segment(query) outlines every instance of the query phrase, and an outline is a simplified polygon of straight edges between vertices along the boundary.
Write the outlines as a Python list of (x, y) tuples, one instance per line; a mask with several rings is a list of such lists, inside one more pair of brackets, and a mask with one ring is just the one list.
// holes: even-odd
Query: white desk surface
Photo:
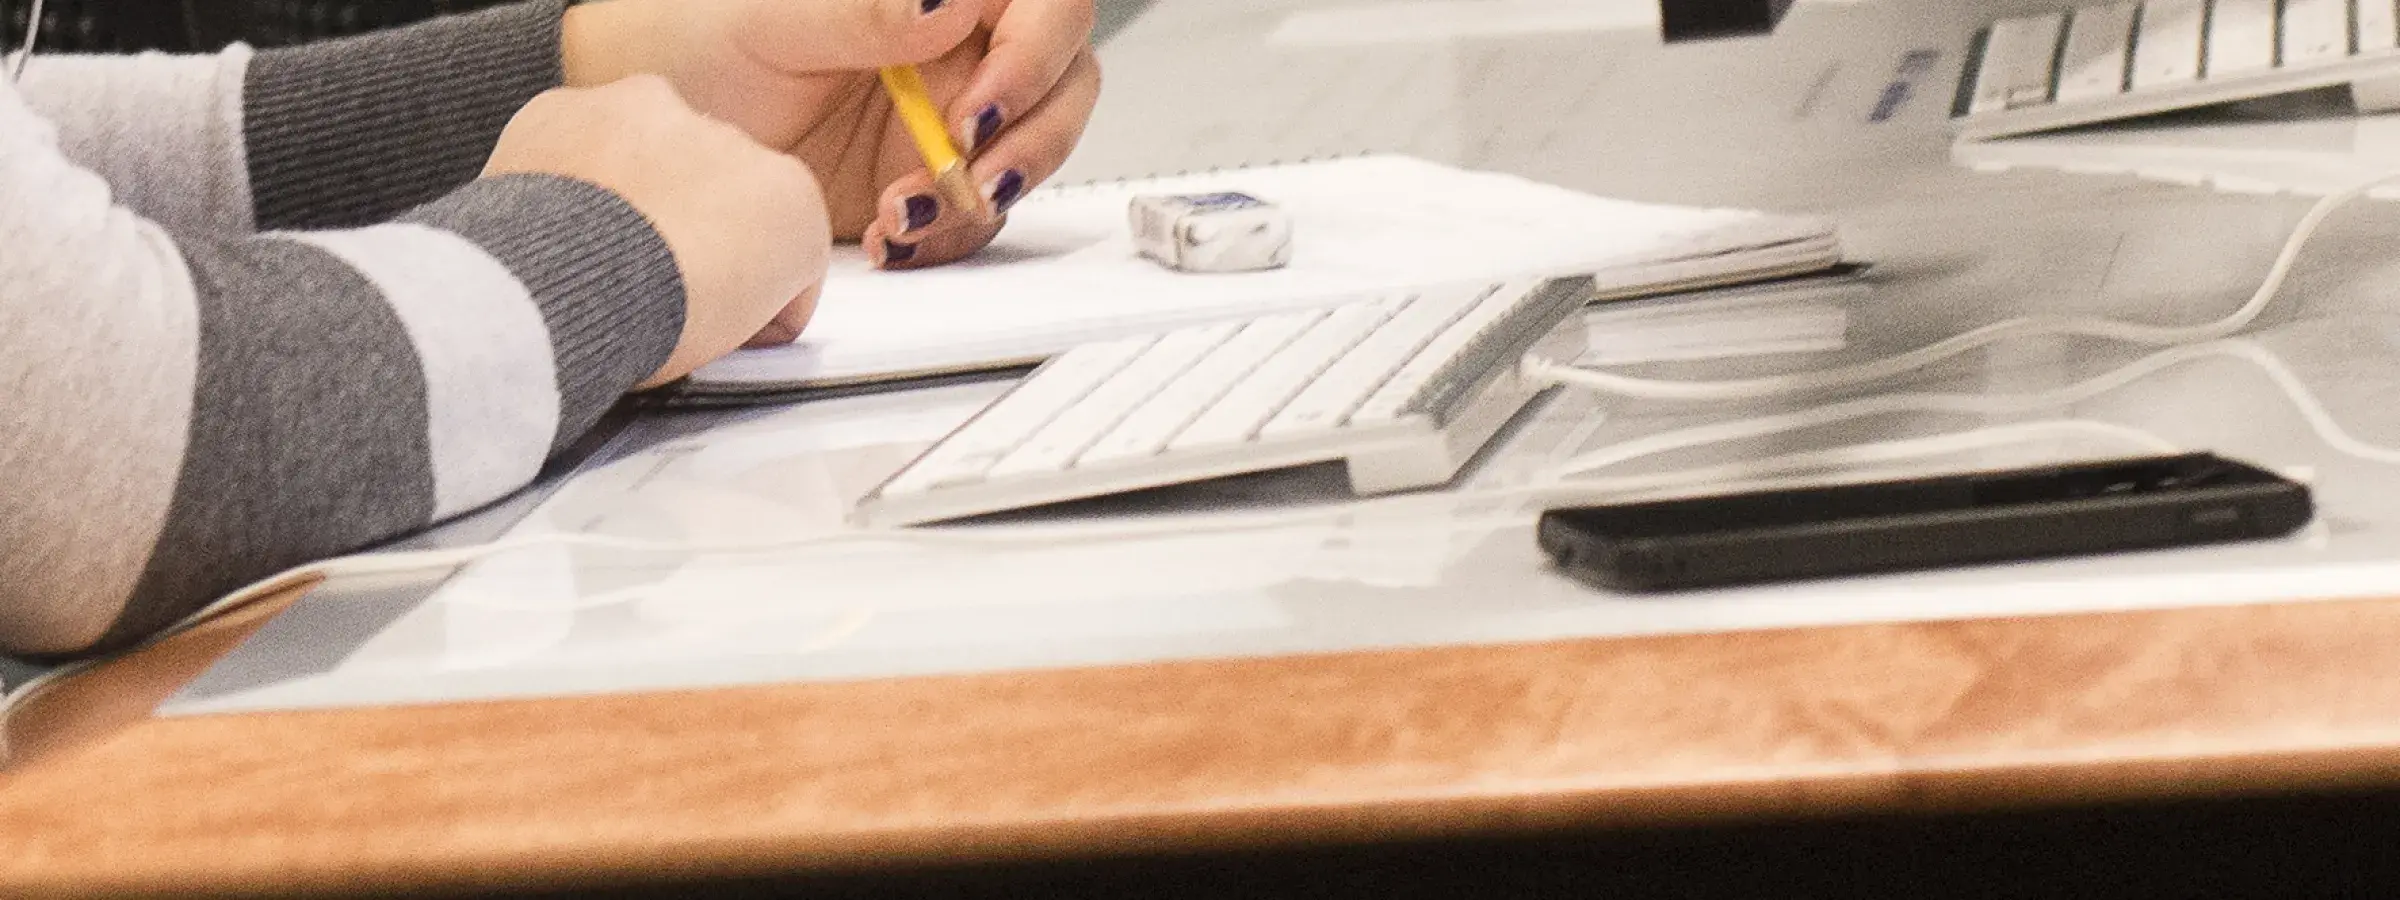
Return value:
[[(427, 582), (335, 583), (300, 602), (165, 707), (165, 713), (459, 699), (1444, 644), (2387, 594), (2400, 583), (2400, 452), (2400, 414), (2384, 401), (2400, 386), (2400, 291), (2393, 251), (2400, 210), (2375, 202), (2338, 216), (2303, 260), (2282, 301), (2227, 351), (2183, 360), (2095, 398), (2009, 419), (2083, 418), (2142, 428), (2177, 444), (2313, 474), (2320, 525), (2284, 542), (1656, 598), (1607, 596), (1546, 570), (1523, 524), (1491, 525), (1489, 511), (1419, 507), (1407, 515), (1251, 533), (993, 551), (911, 546), (741, 558), (525, 550), (470, 569), (428, 597)], [(1488, 0), (1333, 4), (1266, 0), (1164, 0), (1103, 48), (1109, 94), (1067, 179), (1103, 178), (1360, 150), (1392, 150), (1639, 199), (1823, 212), (1839, 218), (1852, 255), (1875, 263), (1864, 281), (1817, 298), (1848, 308), (1851, 342), (1839, 352), (1649, 366), (1634, 371), (1692, 379), (1799, 370), (1876, 357), (2017, 314), (2067, 313), (2176, 324), (2216, 319), (2245, 299), (2304, 206), (2303, 199), (2044, 170), (1976, 171), (1953, 160), (1945, 119), (1966, 37), (1983, 20), (2038, 3), (1799, 2), (1774, 38), (1661, 47), (1641, 0)], [(702, 542), (833, 529), (851, 500), (1001, 388), (982, 384), (737, 412), (657, 415), (637, 422), (571, 480), (449, 533), (452, 541), (493, 534), (538, 502), (516, 531), (569, 530)], [(1818, 405), (1824, 396), (1705, 406), (1557, 395), (1468, 476), (1473, 485), (1507, 484), (1575, 451), (1696, 425)], [(2149, 351), (2088, 341), (2015, 340), (1906, 380), (1909, 390), (2011, 393), (2052, 389), (2140, 359)], [(1337, 499), (1330, 473), (1309, 469), (1079, 507), (1053, 516), (1148, 516)], [(1635, 460), (1618, 473), (1753, 459), (1822, 446), (1999, 424), (1990, 418), (1906, 414)], [(2103, 453), (2119, 447), (2064, 441), (1920, 462), (1944, 468)], [(2317, 411), (2363, 447), (2339, 452), (2305, 418)]]

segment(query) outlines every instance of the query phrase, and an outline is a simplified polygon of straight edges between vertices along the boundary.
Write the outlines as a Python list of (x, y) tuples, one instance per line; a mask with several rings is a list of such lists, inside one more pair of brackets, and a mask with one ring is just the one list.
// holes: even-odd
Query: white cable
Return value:
[[(1982, 415), (2020, 414), (2083, 400), (2191, 358), (2216, 352), (2213, 345), (2167, 349), (2099, 376), (2051, 390), (2019, 394), (1991, 395), (1948, 393), (1904, 393), (1863, 397), (1795, 412), (1691, 427), (1628, 440), (1563, 461), (1553, 472), (1559, 478), (1660, 453), (1813, 428), (1872, 416), (1906, 412), (1925, 412)], [(1587, 372), (1537, 369), (1570, 386), (1586, 387)]]
[[(1879, 415), (1903, 412), (1928, 412), (1973, 415), (2013, 415), (2074, 403), (2104, 393), (2160, 370), (2203, 356), (2229, 353), (2223, 344), (2205, 344), (2167, 349), (2098, 376), (2055, 389), (2021, 394), (1989, 395), (1947, 393), (1911, 393), (1878, 395), (1833, 403), (1802, 411), (1686, 428), (1625, 441), (1569, 459), (1553, 470), (1557, 478), (1660, 453), (1807, 429)], [(1592, 373), (1552, 364), (1537, 364), (1529, 370), (1571, 386), (1590, 387)]]
[(1619, 396), (1679, 400), (1732, 400), (1859, 385), (1921, 369), (2007, 338), (2042, 335), (2074, 335), (2149, 345), (2183, 344), (2229, 337), (2254, 321), (2279, 293), (2304, 245), (2334, 210), (2400, 177), (2400, 172), (2387, 172), (2322, 198), (2309, 209), (2282, 248), (2266, 276), (2249, 300), (2225, 317), (2212, 322), (2181, 326), (2152, 325), (2093, 318), (2039, 316), (2002, 320), (1917, 349), (1857, 365), (1756, 378), (1715, 381), (1682, 381), (1640, 378), (1587, 370), (1583, 385)]
[[(2224, 356), (2246, 361), (2260, 368), (2286, 396), (2314, 434), (2336, 452), (2369, 462), (2400, 465), (2400, 449), (2376, 446), (2352, 436), (2280, 359), (2245, 338), (2165, 349), (2092, 378), (2052, 390), (2012, 395), (1898, 394), (1860, 398), (1792, 413), (1690, 427), (1621, 442), (1568, 459), (1552, 469), (1552, 480), (1660, 453), (1799, 430), (1895, 412), (1943, 412), (1976, 415), (2009, 415), (2080, 402), (2172, 366), (2208, 356)], [(1578, 385), (1588, 372), (1556, 372), (1563, 384)]]
[(26, 31), (21, 50), (11, 67), (9, 79), (12, 84), (21, 81), (24, 70), (34, 51), (41, 28), (44, 0), (31, 0)]
[(2183, 448), (2147, 430), (2113, 423), (2076, 419), (2056, 419), (2008, 424), (1913, 438), (1878, 441), (1658, 473), (1549, 482), (1559, 493), (1543, 499), (1585, 499), (1589, 502), (1623, 502), (1648, 492), (1677, 490), (1707, 484), (1713, 493), (1729, 493), (1752, 489), (1764, 479), (1826, 469), (1891, 463), (1911, 459), (1943, 456), (2037, 440), (2074, 436), (2096, 437), (2129, 445), (2147, 454), (2166, 455), (2183, 452)]
[(2279, 357), (2248, 340), (2232, 340), (2209, 345), (2219, 352), (2248, 361), (2259, 367), (2294, 404), (2295, 409), (2312, 431), (2332, 449), (2362, 461), (2400, 466), (2400, 450), (2370, 444), (2352, 435), (2337, 422), (2331, 414)]

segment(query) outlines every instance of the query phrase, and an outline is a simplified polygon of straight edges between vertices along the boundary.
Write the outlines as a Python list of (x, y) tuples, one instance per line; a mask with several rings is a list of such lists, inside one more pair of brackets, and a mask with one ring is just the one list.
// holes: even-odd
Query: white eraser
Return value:
[(1129, 214), (1134, 244), (1143, 254), (1175, 270), (1191, 272), (1244, 272), (1278, 268), (1288, 263), (1291, 253), (1292, 227), (1288, 213), (1273, 204), (1242, 193), (1224, 192), (1207, 194), (1137, 196), (1130, 201)]

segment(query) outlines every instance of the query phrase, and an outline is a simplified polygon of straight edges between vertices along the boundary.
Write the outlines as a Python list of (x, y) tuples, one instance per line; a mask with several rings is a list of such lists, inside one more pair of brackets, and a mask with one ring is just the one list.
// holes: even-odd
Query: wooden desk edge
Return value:
[(571, 883), (657, 873), (714, 874), (1133, 852), (1877, 810), (1908, 811), (2377, 784), (2400, 772), (2400, 670), (2380, 664), (2400, 642), (2400, 602), (2339, 602), (1443, 648), (674, 693), (142, 721), (0, 776), (0, 828), (15, 846), (0, 862), (0, 889), (62, 894), (117, 891), (466, 886)]

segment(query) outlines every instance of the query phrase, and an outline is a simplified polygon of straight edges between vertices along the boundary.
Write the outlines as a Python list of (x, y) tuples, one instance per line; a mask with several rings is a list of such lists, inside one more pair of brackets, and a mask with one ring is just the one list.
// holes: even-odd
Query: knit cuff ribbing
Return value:
[(587, 183), (548, 175), (518, 175), (479, 180), (404, 217), (409, 221), (449, 230), (482, 247), (520, 279), (538, 306), (551, 337), (560, 396), (560, 425), (554, 452), (586, 432), (613, 403), (666, 362), (680, 338), (685, 312), (684, 285), (671, 250), (643, 216), (615, 194)]

